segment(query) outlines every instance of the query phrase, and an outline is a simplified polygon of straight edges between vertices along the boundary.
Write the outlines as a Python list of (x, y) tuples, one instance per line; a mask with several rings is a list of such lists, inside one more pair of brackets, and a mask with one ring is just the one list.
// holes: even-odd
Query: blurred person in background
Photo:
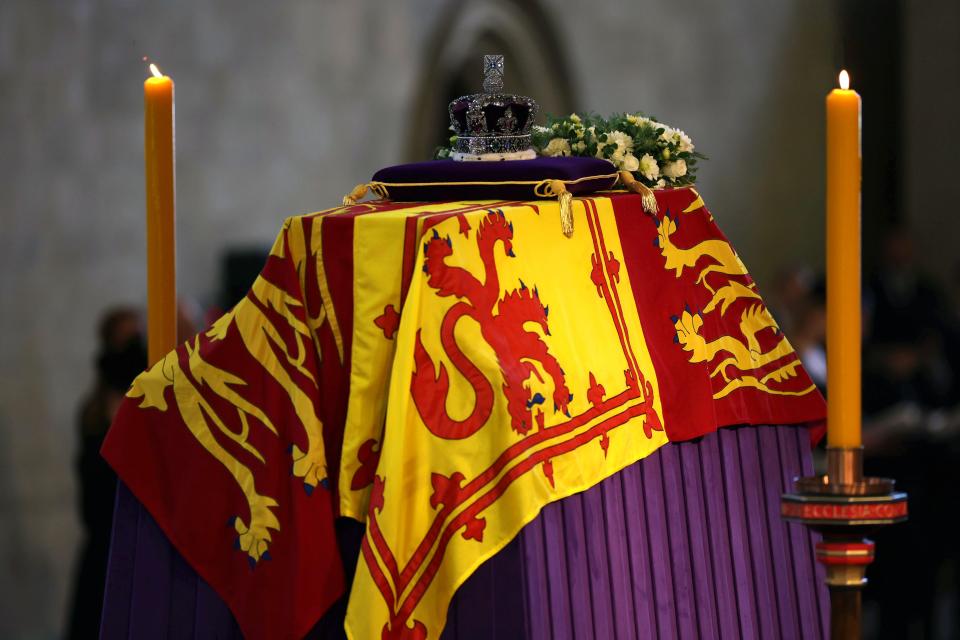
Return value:
[(80, 406), (78, 425), (79, 454), (77, 458), (77, 472), (80, 489), (80, 511), (85, 537), (76, 573), (72, 608), (66, 636), (70, 638), (92, 638), (98, 636), (111, 532), (116, 485), (116, 476), (100, 455), (101, 445), (114, 416), (133, 379), (147, 367), (147, 356), (139, 312), (132, 308), (117, 308), (105, 312), (99, 327), (99, 350), (95, 360), (96, 377), (92, 389)]
[(957, 436), (956, 413), (958, 362), (948, 356), (950, 346), (956, 344), (955, 324), (951, 323), (948, 302), (937, 282), (922, 272), (916, 262), (912, 238), (907, 230), (898, 226), (886, 233), (879, 265), (864, 283), (865, 307), (863, 370), (864, 445), (870, 453), (866, 461), (866, 475), (893, 478), (910, 496), (910, 521), (904, 526), (886, 528), (876, 534), (878, 545), (898, 552), (879, 554), (866, 593), (876, 612), (879, 638), (935, 638), (943, 627), (937, 617), (956, 607), (948, 601), (956, 598), (956, 590), (945, 583), (945, 579), (954, 569), (956, 526), (941, 517), (956, 500), (953, 488), (959, 479), (955, 460)]
[(782, 332), (786, 335), (812, 380), (821, 392), (826, 394), (826, 357), (825, 346), (826, 314), (825, 283), (808, 264), (794, 264), (782, 268), (778, 271), (768, 306)]
[[(76, 574), (73, 600), (67, 633), (67, 638), (93, 638), (98, 637), (112, 528), (116, 488), (116, 475), (99, 453), (101, 446), (118, 408), (134, 379), (148, 367), (146, 344), (140, 312), (130, 306), (108, 310), (102, 317), (99, 328), (100, 347), (95, 360), (96, 376), (92, 390), (81, 404), (79, 418), (77, 472), (80, 489), (80, 509), (85, 536)], [(203, 315), (200, 307), (190, 299), (177, 300), (177, 331), (180, 342), (196, 333), (195, 318)]]
[(865, 285), (871, 311), (864, 354), (865, 412), (876, 413), (903, 403), (914, 404), (922, 410), (941, 408), (956, 404), (957, 398), (953, 397), (955, 366), (944, 357), (944, 349), (951, 331), (945, 297), (933, 279), (922, 273), (915, 262), (913, 240), (906, 229), (897, 226), (886, 234), (880, 266)]
[(773, 283), (773, 290), (767, 298), (767, 305), (781, 330), (793, 341), (795, 333), (809, 307), (812, 291), (818, 281), (814, 271), (808, 264), (792, 264), (779, 269)]

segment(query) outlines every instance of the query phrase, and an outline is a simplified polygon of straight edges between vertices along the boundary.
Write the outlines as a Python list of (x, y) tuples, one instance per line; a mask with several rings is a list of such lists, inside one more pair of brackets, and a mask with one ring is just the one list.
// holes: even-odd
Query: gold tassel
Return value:
[(641, 200), (644, 211), (655, 215), (658, 211), (658, 205), (653, 191), (641, 182), (635, 179), (631, 172), (627, 171), (619, 171), (619, 180), (628, 191), (641, 195)]
[(365, 183), (357, 185), (348, 195), (343, 197), (342, 202), (343, 206), (349, 206), (354, 205), (366, 195), (370, 186)]
[(561, 230), (566, 237), (571, 237), (574, 230), (574, 224), (572, 206), (572, 202), (573, 194), (566, 190), (565, 183), (561, 180), (549, 180), (546, 184), (546, 188), (541, 191), (545, 196), (555, 196), (558, 200), (560, 211)]
[(558, 196), (560, 208), (561, 230), (567, 238), (572, 237), (574, 229), (574, 224), (572, 208), (572, 194), (566, 191)]

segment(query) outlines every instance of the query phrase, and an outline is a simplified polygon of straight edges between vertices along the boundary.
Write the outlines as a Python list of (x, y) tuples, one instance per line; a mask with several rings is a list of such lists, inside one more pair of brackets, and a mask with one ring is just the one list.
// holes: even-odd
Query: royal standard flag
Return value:
[(103, 453), (193, 568), (225, 599), (248, 638), (295, 638), (304, 636), (344, 589), (343, 564), (332, 526), (337, 516), (353, 517), (367, 525), (348, 602), (346, 629), (351, 638), (439, 638), (452, 595), (479, 565), (507, 544), (546, 504), (590, 487), (671, 441), (688, 440), (725, 426), (806, 423), (824, 419), (825, 405), (765, 305), (752, 279), (693, 188), (657, 191), (658, 214), (645, 213), (638, 195), (606, 194), (573, 200), (574, 235), (562, 234), (557, 202), (367, 203), (287, 219), (262, 273), (244, 300), (207, 330), (186, 342), (135, 381), (105, 444)]

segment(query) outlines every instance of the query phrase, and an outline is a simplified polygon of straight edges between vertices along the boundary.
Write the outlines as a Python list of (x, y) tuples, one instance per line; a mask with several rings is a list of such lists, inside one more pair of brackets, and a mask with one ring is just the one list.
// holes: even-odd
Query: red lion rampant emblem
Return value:
[(536, 287), (532, 290), (520, 282), (520, 287), (502, 295), (494, 254), (495, 246), (500, 243), (506, 256), (515, 257), (512, 247), (513, 227), (500, 210), (490, 210), (477, 228), (476, 239), (479, 255), (484, 266), (484, 282), (480, 281), (465, 269), (447, 264), (444, 260), (453, 254), (452, 242), (435, 232), (425, 246), (424, 270), (428, 275), (428, 284), (441, 297), (454, 296), (459, 300), (445, 313), (440, 330), (441, 344), (450, 361), (471, 386), (475, 395), (475, 405), (470, 414), (462, 420), (452, 419), (445, 410), (450, 384), (447, 369), (442, 362), (437, 367), (424, 346), (418, 330), (415, 347), (415, 368), (411, 383), (412, 396), (421, 419), (433, 434), (446, 439), (463, 439), (475, 433), (489, 420), (494, 404), (494, 387), (478, 366), (467, 357), (456, 340), (455, 329), (460, 318), (469, 317), (479, 324), (483, 338), (494, 350), (504, 382), (502, 387), (511, 419), (511, 426), (517, 433), (526, 434), (533, 426), (532, 408), (546, 401), (540, 393), (533, 394), (523, 385), (532, 377), (544, 382), (534, 362), (538, 362), (552, 380), (554, 409), (568, 414), (567, 407), (572, 397), (566, 385), (564, 373), (540, 335), (523, 327), (526, 322), (536, 322), (548, 336), (548, 308), (541, 301)]

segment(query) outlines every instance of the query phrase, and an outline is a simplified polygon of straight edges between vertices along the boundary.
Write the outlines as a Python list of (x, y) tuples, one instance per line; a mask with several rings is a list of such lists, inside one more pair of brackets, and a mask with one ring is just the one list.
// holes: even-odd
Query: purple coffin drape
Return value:
[[(508, 546), (478, 569), (458, 592), (451, 605), (443, 638), (731, 638), (811, 639), (827, 637), (829, 600), (813, 551), (815, 539), (802, 525), (785, 523), (779, 516), (780, 494), (790, 488), (794, 477), (812, 473), (808, 431), (797, 427), (771, 426), (721, 430), (693, 442), (673, 443), (584, 492), (547, 506)], [(231, 613), (212, 589), (186, 564), (133, 495), (121, 485), (118, 497), (101, 632), (101, 638), (241, 638)], [(310, 638), (343, 638), (342, 622), (345, 606), (341, 601), (315, 628)], [(356, 558), (363, 525), (343, 520), (338, 531), (343, 557)]]

